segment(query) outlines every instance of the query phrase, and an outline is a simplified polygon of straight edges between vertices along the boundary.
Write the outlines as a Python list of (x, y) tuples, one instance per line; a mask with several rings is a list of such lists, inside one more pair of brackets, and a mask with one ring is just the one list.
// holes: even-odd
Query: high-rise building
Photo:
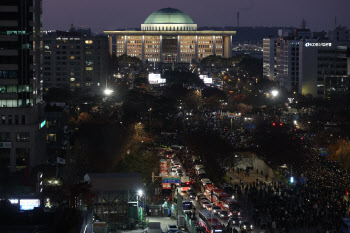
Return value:
[(109, 46), (107, 36), (101, 35), (93, 35), (89, 29), (79, 29), (72, 27), (68, 32), (64, 31), (48, 31), (44, 33), (43, 73), (44, 87), (46, 90), (53, 87), (72, 88), (84, 88), (93, 93), (97, 93), (101, 91), (101, 88), (106, 86), (106, 82), (109, 60)]
[[(329, 99), (349, 92), (350, 88), (349, 84), (350, 72), (350, 41), (333, 41), (326, 38), (324, 32), (318, 33), (313, 33), (306, 29), (295, 29), (293, 30), (279, 30), (279, 37), (273, 38), (264, 38), (264, 56), (263, 65), (265, 77), (279, 82), (281, 86), (285, 87), (288, 91), (305, 95), (311, 95), (314, 97)], [(275, 51), (275, 57), (271, 56), (271, 51)], [(271, 72), (273, 66), (276, 72)]]
[(232, 57), (232, 36), (237, 33), (234, 31), (201, 31), (197, 30), (197, 25), (188, 15), (177, 9), (171, 8), (163, 8), (151, 14), (141, 26), (141, 31), (104, 31), (105, 34), (109, 36), (110, 42), (110, 55), (119, 56), (126, 54), (133, 57), (137, 57), (144, 62), (167, 63), (195, 63), (199, 62), (204, 58), (211, 55), (221, 56), (227, 58)]
[(276, 38), (264, 38), (263, 41), (263, 76), (273, 81), (276, 81), (275, 78), (277, 76), (276, 51)]
[(0, 118), (0, 151), (1, 163), (8, 165), (11, 171), (15, 171), (24, 167), (32, 167), (45, 161), (45, 136), (46, 136), (42, 102), (41, 56), (42, 42), (42, 23), (41, 19), (42, 11), (42, 4), (41, 0), (1, 0), (0, 5)]

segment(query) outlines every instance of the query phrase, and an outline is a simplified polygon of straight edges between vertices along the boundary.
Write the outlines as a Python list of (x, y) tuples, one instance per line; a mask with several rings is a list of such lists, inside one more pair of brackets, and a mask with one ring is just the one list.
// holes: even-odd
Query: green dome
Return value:
[(145, 21), (144, 24), (194, 24), (193, 20), (186, 14), (181, 11), (177, 9), (171, 8), (164, 8), (154, 12), (150, 15), (148, 17)]

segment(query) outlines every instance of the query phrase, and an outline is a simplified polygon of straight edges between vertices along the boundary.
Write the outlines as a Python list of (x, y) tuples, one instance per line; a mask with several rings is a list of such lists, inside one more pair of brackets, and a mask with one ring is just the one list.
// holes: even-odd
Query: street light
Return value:
[(142, 198), (143, 192), (142, 190), (138, 190), (138, 194), (140, 198), (141, 196)]
[(272, 90), (271, 93), (273, 97), (276, 97), (278, 95), (279, 91), (277, 90)]
[(112, 94), (114, 91), (110, 89), (107, 88), (104, 90), (104, 94), (108, 96)]

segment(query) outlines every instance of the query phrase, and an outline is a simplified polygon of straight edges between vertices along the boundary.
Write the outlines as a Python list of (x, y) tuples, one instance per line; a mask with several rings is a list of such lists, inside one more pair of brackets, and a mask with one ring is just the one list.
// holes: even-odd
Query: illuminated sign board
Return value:
[(11, 142), (0, 142), (0, 148), (11, 148)]
[(212, 78), (204, 78), (204, 80), (203, 80), (205, 84), (212, 84), (213, 83)]
[(18, 201), (20, 200), (16, 199), (9, 199), (10, 203), (13, 204), (18, 204)]
[(200, 79), (203, 80), (206, 78), (208, 78), (208, 75), (199, 75)]
[(38, 199), (20, 199), (20, 210), (32, 210), (36, 207), (40, 207), (40, 200)]
[(42, 129), (46, 124), (46, 120), (45, 120), (41, 122), (39, 126), (39, 129)]
[(331, 47), (332, 45), (332, 43), (313, 43), (307, 42), (306, 44), (305, 42), (305, 47)]
[(152, 74), (152, 73), (148, 75), (148, 80), (150, 84), (162, 84), (166, 83), (166, 79), (162, 79), (160, 74)]

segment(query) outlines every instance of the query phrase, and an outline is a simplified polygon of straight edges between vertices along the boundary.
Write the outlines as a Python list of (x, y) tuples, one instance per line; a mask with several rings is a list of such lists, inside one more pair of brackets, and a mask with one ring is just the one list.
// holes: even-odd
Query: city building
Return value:
[(44, 86), (45, 90), (53, 87), (60, 88), (83, 88), (88, 90), (93, 93), (101, 93), (101, 88), (106, 86), (106, 81), (109, 61), (108, 38), (103, 35), (93, 35), (90, 29), (78, 29), (73, 27), (68, 31), (50, 31), (44, 32), (43, 41), (44, 46), (43, 57), (43, 72)]
[(349, 41), (335, 41), (327, 39), (324, 32), (318, 33), (314, 33), (307, 29), (297, 29), (291, 30), (279, 30), (279, 36), (274, 38), (265, 38), (263, 43), (264, 47), (263, 51), (264, 57), (263, 62), (264, 76), (270, 79), (278, 82), (289, 91), (305, 95), (312, 95), (312, 97), (329, 99), (349, 92), (350, 62), (350, 45)]
[(0, 105), (0, 155), (1, 159), (0, 163), (9, 167), (12, 172), (24, 168), (29, 168), (37, 165), (45, 161), (46, 147), (45, 139), (46, 133), (43, 107), (42, 100), (42, 84), (41, 71), (42, 15), (41, 0), (20, 0), (16, 1), (8, 0), (2, 0), (0, 3)]
[(277, 75), (276, 53), (276, 38), (267, 38), (263, 39), (263, 76), (273, 81), (277, 81), (275, 79)]
[(48, 103), (45, 108), (45, 115), (47, 130), (46, 138), (48, 155), (51, 159), (55, 159), (55, 155), (62, 150), (65, 140), (65, 136), (64, 131), (68, 117), (68, 106), (64, 103)]
[(216, 31), (212, 30), (204, 31), (198, 31), (197, 26), (189, 16), (178, 9), (170, 8), (163, 8), (151, 14), (141, 26), (141, 31), (104, 31), (105, 34), (109, 36), (110, 50), (110, 55), (119, 56), (126, 54), (133, 57), (137, 57), (144, 62), (167, 63), (195, 63), (199, 62), (204, 58), (211, 55), (216, 55), (228, 58), (232, 56), (232, 37), (237, 32), (233, 31)]
[(343, 26), (338, 26), (333, 30), (328, 31), (328, 38), (333, 41), (349, 41), (350, 39), (350, 31), (347, 27)]

